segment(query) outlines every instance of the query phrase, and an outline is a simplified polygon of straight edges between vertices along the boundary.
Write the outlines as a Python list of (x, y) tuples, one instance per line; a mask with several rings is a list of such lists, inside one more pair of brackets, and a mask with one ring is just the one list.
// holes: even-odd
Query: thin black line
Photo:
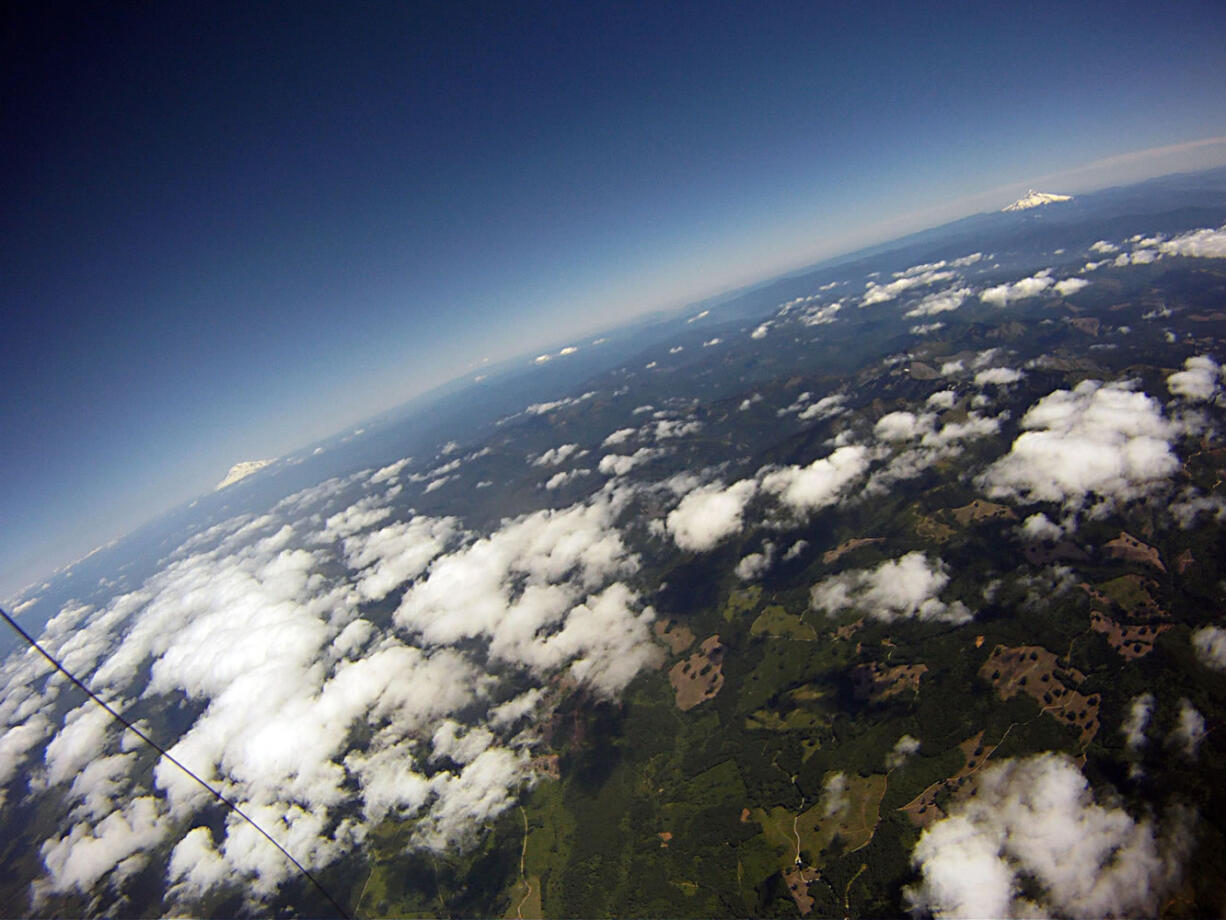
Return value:
[(169, 753), (160, 745), (114, 709), (61, 664), (58, 660), (45, 650), (1, 607), (0, 616), (35, 650), (111, 716), (203, 787), (222, 804), (231, 810), (254, 828), (286, 857), (293, 866), (316, 887), (345, 920), (353, 920), (352, 916), (329, 892), (315, 876), (309, 871), (275, 839), (241, 809), (237, 804), (230, 800)]

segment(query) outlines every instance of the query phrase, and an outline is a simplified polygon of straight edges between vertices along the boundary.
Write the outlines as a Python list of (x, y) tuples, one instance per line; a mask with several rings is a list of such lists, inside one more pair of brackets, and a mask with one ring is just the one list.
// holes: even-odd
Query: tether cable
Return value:
[(113, 718), (120, 723), (204, 788), (219, 802), (249, 824), (283, 854), (302, 876), (309, 880), (345, 920), (354, 920), (353, 916), (336, 900), (317, 878), (294, 857), (291, 853), (232, 801), (173, 756), (159, 744), (113, 708), (67, 669), (24, 630), (22, 626), (1, 607), (0, 615), (27, 643)]

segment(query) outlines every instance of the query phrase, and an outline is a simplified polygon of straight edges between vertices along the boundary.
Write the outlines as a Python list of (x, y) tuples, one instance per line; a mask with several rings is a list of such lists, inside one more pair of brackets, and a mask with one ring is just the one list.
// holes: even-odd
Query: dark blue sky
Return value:
[[(31, 5), (5, 11), (0, 202), (4, 388), (0, 507), (0, 596), (215, 483), (233, 461), (279, 455), (478, 365), (551, 344), (839, 251), (1004, 203), (1042, 176), (1065, 192), (1166, 171), (1178, 156), (1139, 158), (1124, 168), (1076, 172), (1091, 160), (1226, 135), (1226, 10), (1220, 2), (1160, 4), (609, 4), (300, 3)], [(1226, 144), (1195, 147), (1197, 159), (1226, 158)]]

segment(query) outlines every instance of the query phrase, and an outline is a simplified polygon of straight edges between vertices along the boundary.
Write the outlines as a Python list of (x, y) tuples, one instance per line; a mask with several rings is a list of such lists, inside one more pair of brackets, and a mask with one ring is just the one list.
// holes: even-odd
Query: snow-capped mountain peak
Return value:
[(215, 491), (219, 491), (241, 480), (272, 463), (272, 459), (245, 461), (237, 463), (232, 466), (223, 480), (215, 487)]
[(1005, 212), (1021, 211), (1052, 203), (1072, 200), (1073, 196), (1039, 192), (1033, 189), (1029, 189), (1026, 195), (1001, 210)]

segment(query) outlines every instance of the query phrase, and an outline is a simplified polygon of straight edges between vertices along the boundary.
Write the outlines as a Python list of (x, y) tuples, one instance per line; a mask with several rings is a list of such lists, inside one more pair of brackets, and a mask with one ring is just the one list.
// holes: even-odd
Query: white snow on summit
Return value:
[(264, 460), (245, 461), (234, 464), (220, 483), (215, 487), (215, 491), (219, 491), (241, 480), (272, 463), (271, 459)]
[(1029, 189), (1026, 196), (1003, 208), (1001, 212), (1011, 212), (1025, 210), (1052, 203), (1072, 200), (1072, 196), (1038, 192), (1033, 189)]

